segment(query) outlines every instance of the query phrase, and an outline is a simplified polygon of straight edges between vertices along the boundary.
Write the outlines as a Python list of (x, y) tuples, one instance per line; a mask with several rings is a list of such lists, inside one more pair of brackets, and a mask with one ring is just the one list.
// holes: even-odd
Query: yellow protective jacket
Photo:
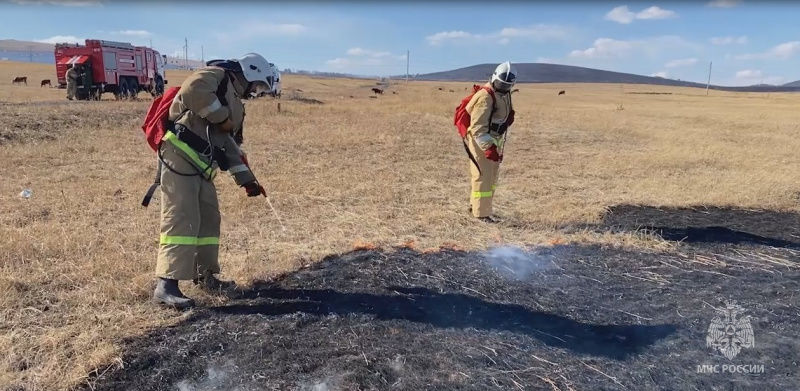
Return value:
[[(244, 125), (244, 105), (236, 95), (232, 81), (226, 77), (225, 71), (218, 67), (210, 66), (199, 69), (184, 81), (169, 109), (169, 120), (175, 122), (175, 127), (179, 130), (184, 128), (208, 143), (210, 136), (213, 147), (225, 150), (220, 156), (216, 156), (212, 167), (210, 150), (199, 152), (194, 150), (169, 131), (165, 133), (164, 140), (173, 143), (182, 154), (210, 179), (214, 177), (214, 167), (218, 164), (232, 175), (237, 185), (242, 185), (255, 179), (253, 174), (244, 162), (241, 152), (231, 136)], [(218, 125), (224, 122), (229, 117), (234, 125), (232, 134), (218, 130)], [(216, 94), (223, 80), (228, 85), (224, 97), (225, 102), (221, 102)], [(220, 159), (227, 161), (227, 167), (221, 165)], [(208, 125), (208, 137), (206, 130)]]
[[(468, 129), (468, 137), (473, 137), (481, 149), (485, 151), (493, 145), (497, 145), (498, 149), (502, 149), (502, 140), (501, 135), (498, 131), (501, 125), (505, 123), (508, 119), (513, 107), (511, 100), (511, 93), (503, 94), (495, 92), (495, 97), (494, 112), (492, 115), (492, 97), (485, 89), (479, 89), (474, 95), (465, 108), (470, 115), (471, 123)], [(492, 88), (491, 83), (487, 83), (485, 86)]]

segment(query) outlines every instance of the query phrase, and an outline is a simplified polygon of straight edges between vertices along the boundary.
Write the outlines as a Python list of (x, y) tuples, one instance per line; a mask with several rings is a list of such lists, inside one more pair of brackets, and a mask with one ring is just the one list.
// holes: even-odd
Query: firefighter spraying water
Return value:
[(270, 91), (271, 87), (267, 78), (271, 74), (269, 62), (261, 55), (249, 53), (236, 60), (215, 60), (195, 72), (179, 87), (171, 88), (154, 100), (147, 114), (143, 128), (148, 143), (158, 156), (159, 174), (142, 202), (144, 206), (148, 205), (156, 187), (161, 186), (161, 231), (156, 270), (158, 281), (153, 297), (154, 302), (178, 308), (194, 307), (195, 301), (182, 294), (177, 281), (190, 280), (207, 291), (231, 293), (236, 282), (219, 280), (216, 276), (221, 270), (218, 258), (221, 219), (214, 180), (218, 169), (229, 172), (236, 184), (244, 189), (248, 197), (267, 196), (266, 191), (251, 171), (247, 156), (240, 148), (244, 118), (244, 106), (239, 97)]
[(471, 188), (471, 197), (469, 211), (473, 216), (485, 222), (491, 223), (498, 222), (493, 215), (493, 199), (497, 186), (500, 165), (502, 161), (509, 128), (514, 122), (515, 112), (511, 98), (511, 92), (516, 80), (516, 72), (508, 61), (497, 66), (489, 82), (482, 86), (475, 85), (472, 93), (464, 98), (456, 108), (454, 122), (470, 160)]

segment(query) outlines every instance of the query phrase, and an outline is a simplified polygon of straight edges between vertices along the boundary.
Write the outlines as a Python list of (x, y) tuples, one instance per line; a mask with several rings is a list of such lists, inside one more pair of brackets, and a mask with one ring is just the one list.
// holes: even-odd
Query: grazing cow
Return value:
[(448, 91), (451, 92), (451, 93), (455, 91), (451, 89), (451, 90)]
[(369, 96), (369, 98), (377, 98), (377, 96)]
[(439, 87), (438, 89), (439, 91), (443, 91), (443, 88)]
[(561, 95), (565, 95), (565, 91), (563, 90), (562, 90), (558, 93), (559, 97)]
[(383, 94), (383, 90), (376, 88), (372, 88), (372, 92), (376, 94)]
[(396, 94), (398, 94), (394, 91), (391, 93)]
[(41, 81), (41, 87), (47, 86), (52, 87), (50, 79), (46, 79)]
[(27, 87), (27, 77), (15, 77), (15, 78), (12, 82), (12, 84), (22, 84), (24, 83)]
[(515, 89), (510, 92), (512, 93), (519, 92), (519, 89)]

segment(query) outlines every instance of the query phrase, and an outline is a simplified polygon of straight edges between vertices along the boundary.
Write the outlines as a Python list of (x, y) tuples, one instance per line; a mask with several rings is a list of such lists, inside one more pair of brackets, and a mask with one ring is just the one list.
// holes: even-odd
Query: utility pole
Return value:
[(185, 69), (187, 70), (189, 69), (188, 62), (188, 38), (185, 38), (184, 55), (184, 60)]
[(709, 67), (708, 80), (707, 85), (706, 94), (708, 97), (709, 92), (710, 82), (711, 76), (712, 62), (710, 62)]
[(409, 82), (409, 70), (410, 56), (410, 52), (411, 51), (407, 50), (407, 60), (406, 79), (406, 84), (410, 83)]

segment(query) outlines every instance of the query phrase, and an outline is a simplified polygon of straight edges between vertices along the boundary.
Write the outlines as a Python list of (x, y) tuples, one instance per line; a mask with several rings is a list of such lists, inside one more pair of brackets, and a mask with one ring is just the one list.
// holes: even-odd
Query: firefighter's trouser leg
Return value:
[(471, 177), (471, 200), (472, 212), (474, 217), (487, 217), (491, 216), (493, 209), (492, 205), (494, 192), (497, 186), (497, 180), (500, 163), (492, 161), (486, 158), (484, 153), (472, 138), (468, 136), (468, 145), (470, 152), (478, 163), (479, 170), (471, 160), (469, 161)]
[[(219, 273), (218, 253), (220, 226), (220, 216), (216, 191), (214, 183), (196, 175), (183, 177), (164, 166), (161, 176), (161, 224), (160, 243), (156, 269), (156, 275), (160, 277), (181, 280), (191, 280), (199, 277), (204, 270), (209, 269), (214, 273)], [(162, 147), (165, 164), (182, 174), (196, 173), (194, 166), (179, 155), (171, 144), (165, 142)]]
[(75, 97), (77, 93), (77, 84), (74, 82), (67, 82), (67, 98), (70, 99), (75, 98)]

